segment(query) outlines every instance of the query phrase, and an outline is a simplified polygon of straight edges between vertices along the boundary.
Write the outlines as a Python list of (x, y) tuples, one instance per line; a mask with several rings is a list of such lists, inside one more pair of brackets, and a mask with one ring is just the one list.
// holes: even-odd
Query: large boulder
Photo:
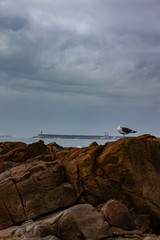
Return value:
[(69, 206), (75, 202), (76, 200), (75, 192), (73, 186), (68, 182), (65, 179), (64, 171), (58, 162), (45, 162), (41, 161), (30, 164), (24, 164), (20, 166), (10, 169), (10, 171), (6, 171), (0, 175), (0, 210), (1, 214), (0, 223), (0, 229), (2, 229), (27, 220), (28, 219), (33, 219), (41, 215), (46, 214), (58, 209)]
[(109, 229), (107, 222), (104, 221), (103, 215), (99, 212), (92, 206), (89, 204), (81, 204), (70, 208), (69, 209), (64, 211), (62, 215), (60, 216), (59, 221), (55, 221), (55, 223), (53, 222), (52, 226), (54, 230), (56, 235), (62, 240), (79, 240), (83, 239), (88, 240), (98, 240), (106, 238), (108, 235), (108, 227)]
[(114, 200), (110, 200), (103, 206), (102, 211), (103, 212), (106, 219), (108, 223), (114, 226), (115, 226), (126, 229), (132, 229), (133, 227), (132, 220), (128, 209), (124, 204), (119, 201)]

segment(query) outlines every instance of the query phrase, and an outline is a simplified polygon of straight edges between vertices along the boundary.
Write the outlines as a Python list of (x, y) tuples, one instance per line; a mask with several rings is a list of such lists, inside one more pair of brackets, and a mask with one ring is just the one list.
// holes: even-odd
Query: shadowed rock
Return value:
[(9, 142), (5, 141), (7, 142), (0, 142), (0, 155), (1, 155), (5, 154), (14, 149), (23, 148), (27, 146), (27, 144), (22, 142)]

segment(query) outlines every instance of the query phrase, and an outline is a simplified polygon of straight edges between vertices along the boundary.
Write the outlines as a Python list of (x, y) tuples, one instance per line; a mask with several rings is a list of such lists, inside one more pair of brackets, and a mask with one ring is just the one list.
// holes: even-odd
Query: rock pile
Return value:
[(45, 145), (43, 141), (31, 144), (7, 142), (0, 143), (0, 240), (6, 239), (21, 240), (19, 239), (46, 240), (89, 240), (122, 239), (160, 239), (157, 234), (160, 234), (160, 140), (150, 135), (143, 135), (139, 137), (129, 138), (123, 138), (113, 142), (109, 142), (102, 146), (94, 142), (90, 146), (81, 148), (64, 148), (59, 146), (55, 143)]

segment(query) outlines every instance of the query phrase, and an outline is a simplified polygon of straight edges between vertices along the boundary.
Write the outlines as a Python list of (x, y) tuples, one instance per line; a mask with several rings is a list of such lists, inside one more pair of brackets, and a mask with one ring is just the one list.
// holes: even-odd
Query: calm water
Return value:
[[(84, 147), (89, 146), (92, 142), (96, 141), (99, 145), (104, 145), (106, 142), (111, 141), (115, 141), (116, 139), (111, 140), (101, 139), (94, 139), (96, 140), (90, 139), (92, 140), (88, 139), (56, 139), (58, 138), (54, 139), (53, 138), (51, 139), (42, 139), (46, 145), (47, 144), (52, 142), (56, 142), (59, 145), (63, 147)], [(41, 139), (37, 138), (25, 138), (7, 137), (0, 137), (0, 142), (9, 141), (16, 141), (24, 142), (28, 144), (39, 141)]]

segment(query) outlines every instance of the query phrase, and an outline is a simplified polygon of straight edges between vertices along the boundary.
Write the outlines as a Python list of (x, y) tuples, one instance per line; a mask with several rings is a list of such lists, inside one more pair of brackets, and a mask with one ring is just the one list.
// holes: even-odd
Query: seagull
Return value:
[(132, 130), (126, 127), (124, 127), (121, 125), (119, 125), (117, 129), (117, 130), (119, 133), (124, 135), (125, 137), (125, 134), (134, 133), (138, 132), (133, 130)]

